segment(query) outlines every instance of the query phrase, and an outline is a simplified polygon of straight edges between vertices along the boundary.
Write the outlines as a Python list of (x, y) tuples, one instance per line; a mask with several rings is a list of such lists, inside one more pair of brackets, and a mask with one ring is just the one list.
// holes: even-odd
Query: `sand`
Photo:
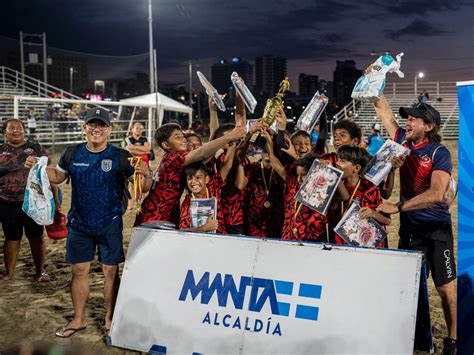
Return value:
[[(38, 284), (33, 281), (34, 269), (27, 239), (23, 238), (14, 279), (0, 287), (0, 351), (13, 347), (22, 342), (41, 342), (63, 344), (71, 344), (88, 347), (88, 351), (93, 350), (110, 354), (126, 354), (134, 352), (106, 346), (104, 340), (103, 319), (105, 314), (102, 295), (103, 279), (99, 265), (96, 261), (92, 264), (90, 277), (90, 295), (87, 307), (88, 328), (67, 339), (58, 339), (54, 334), (56, 329), (65, 325), (72, 319), (73, 310), (69, 292), (70, 266), (64, 262), (65, 252), (65, 240), (59, 241), (47, 240), (47, 263), (46, 270), (53, 278), (50, 283)], [(431, 311), (435, 344), (438, 349), (442, 349), (442, 338), (447, 336), (440, 300), (430, 279), (429, 284)], [(398, 241), (397, 231), (399, 225), (398, 214), (392, 220), (389, 230), (389, 244), (390, 248), (396, 248)], [(127, 212), (124, 217), (124, 227), (125, 247), (127, 246), (135, 216), (133, 212)], [(454, 229), (455, 245), (457, 249), (457, 199), (451, 208)], [(61, 187), (64, 193), (63, 208), (68, 209), (70, 205), (70, 185), (63, 184)], [(455, 167), (455, 176), (457, 179), (457, 142), (448, 142)], [(4, 271), (3, 258), (3, 233), (0, 226), (1, 243), (0, 250), (2, 257), (0, 261), (0, 272)], [(399, 193), (398, 176), (391, 201), (397, 201)], [(54, 162), (59, 158), (58, 152), (50, 152)]]

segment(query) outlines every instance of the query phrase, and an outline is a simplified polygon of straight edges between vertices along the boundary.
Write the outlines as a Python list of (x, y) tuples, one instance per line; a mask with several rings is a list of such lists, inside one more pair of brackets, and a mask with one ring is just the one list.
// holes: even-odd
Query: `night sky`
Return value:
[[(474, 79), (474, 0), (370, 1), (330, 1), (236, 0), (232, 1), (212, 0), (153, 0), (154, 43), (158, 53), (158, 76), (160, 82), (187, 82), (187, 64), (190, 60), (199, 65), (199, 70), (210, 76), (210, 66), (220, 58), (238, 56), (252, 62), (256, 56), (267, 54), (285, 56), (288, 60), (288, 73), (292, 82), (296, 85), (299, 72), (318, 75), (322, 79), (331, 80), (336, 60), (354, 59), (361, 70), (376, 58), (370, 56), (371, 51), (383, 52), (389, 49), (394, 55), (403, 50), (402, 70), (406, 73), (406, 80), (412, 81), (416, 72), (425, 71), (425, 81), (457, 81)], [(17, 39), (19, 31), (34, 33), (47, 32), (48, 46), (70, 50), (110, 56), (130, 56), (148, 52), (147, 0), (75, 0), (69, 1), (47, 0), (15, 0), (2, 3), (0, 35)], [(147, 60), (145, 55), (122, 59), (123, 65), (140, 65), (147, 71)], [(97, 57), (101, 61), (107, 63), (107, 58)]]

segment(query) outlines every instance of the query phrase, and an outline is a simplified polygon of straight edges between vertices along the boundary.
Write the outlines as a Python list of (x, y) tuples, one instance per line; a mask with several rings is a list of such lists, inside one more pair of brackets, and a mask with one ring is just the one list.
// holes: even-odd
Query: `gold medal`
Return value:
[(296, 235), (298, 231), (298, 228), (295, 227), (293, 230), (293, 233)]
[(269, 208), (271, 205), (270, 201), (266, 200), (264, 203), (264, 207), (267, 208)]

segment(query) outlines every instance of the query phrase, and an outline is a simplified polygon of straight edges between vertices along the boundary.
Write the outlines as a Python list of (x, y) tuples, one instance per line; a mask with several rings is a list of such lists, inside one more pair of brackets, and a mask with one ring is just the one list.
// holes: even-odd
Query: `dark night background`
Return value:
[[(425, 71), (425, 81), (452, 81), (473, 79), (474, 75), (474, 45), (473, 32), (474, 0), (370, 1), (321, 1), (245, 0), (229, 1), (207, 0), (153, 0), (154, 44), (158, 54), (158, 79), (160, 83), (188, 82), (187, 62), (199, 64), (199, 70), (210, 76), (210, 68), (219, 58), (237, 56), (252, 62), (256, 56), (268, 54), (286, 57), (290, 81), (296, 82), (300, 72), (318, 75), (322, 79), (331, 80), (336, 60), (354, 59), (360, 70), (375, 59), (368, 54), (372, 51), (382, 52), (389, 49), (393, 55), (403, 50), (402, 70), (406, 73), (406, 80), (412, 80), (416, 72)], [(19, 31), (34, 33), (46, 32), (48, 46), (69, 50), (109, 56), (129, 56), (146, 53), (148, 48), (147, 0), (77, 0), (69, 1), (47, 0), (2, 1), (1, 36), (17, 40)], [(105, 57), (97, 57), (97, 62), (101, 63), (99, 73), (91, 63), (89, 76), (112, 77), (119, 71)], [(137, 68), (148, 72), (148, 58), (144, 55), (122, 59), (120, 73), (126, 68), (132, 72)]]

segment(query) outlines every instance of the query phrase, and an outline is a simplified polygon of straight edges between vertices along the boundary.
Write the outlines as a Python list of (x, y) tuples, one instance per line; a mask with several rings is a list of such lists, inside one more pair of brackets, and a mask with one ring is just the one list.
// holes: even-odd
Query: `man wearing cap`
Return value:
[(434, 283), (441, 298), (448, 334), (448, 338), (444, 338), (444, 347), (443, 354), (454, 354), (456, 350), (456, 315), (457, 305), (454, 281), (456, 277), (456, 268), (454, 260), (453, 240), (451, 218), (448, 205), (444, 197), (447, 190), (452, 170), (452, 163), (450, 153), (446, 147), (440, 143), (442, 138), (439, 133), (441, 121), (439, 112), (431, 106), (425, 103), (420, 103), (410, 108), (403, 107), (399, 109), (400, 116), (407, 119), (405, 128), (400, 127), (395, 119), (391, 107), (383, 94), (379, 101), (374, 104), (378, 116), (381, 120), (390, 136), (397, 142), (410, 149), (410, 154), (406, 159), (404, 164), (400, 169), (400, 201), (396, 204), (385, 202), (376, 209), (379, 211), (391, 214), (400, 213), (399, 248), (422, 251), (426, 260), (427, 268), (431, 272)]
[(383, 144), (384, 142), (384, 138), (381, 134), (380, 132), (380, 128), (381, 128), (379, 123), (375, 123), (373, 126), (372, 133), (367, 139), (366, 141), (367, 149), (370, 155), (374, 156)]
[[(131, 177), (134, 172), (133, 167), (119, 162), (133, 156), (129, 153), (108, 143), (108, 138), (112, 131), (109, 112), (100, 108), (93, 108), (87, 111), (83, 128), (88, 142), (64, 149), (56, 168), (47, 168), (48, 177), (51, 183), (61, 183), (69, 176), (72, 182), (72, 195), (71, 208), (68, 215), (68, 236), (66, 246), (66, 261), (72, 264), (72, 273), (71, 290), (74, 312), (74, 318), (65, 326), (57, 330), (56, 337), (69, 337), (87, 327), (85, 309), (89, 291), (89, 279), (90, 263), (94, 259), (97, 247), (104, 277), (104, 295), (106, 312), (105, 321), (105, 330), (109, 331), (119, 285), (118, 264), (123, 261), (122, 224), (122, 214), (121, 195), (125, 178)], [(149, 169), (144, 162), (137, 170), (147, 178), (152, 179)], [(30, 167), (34, 165), (34, 159), (27, 159), (25, 166)]]

